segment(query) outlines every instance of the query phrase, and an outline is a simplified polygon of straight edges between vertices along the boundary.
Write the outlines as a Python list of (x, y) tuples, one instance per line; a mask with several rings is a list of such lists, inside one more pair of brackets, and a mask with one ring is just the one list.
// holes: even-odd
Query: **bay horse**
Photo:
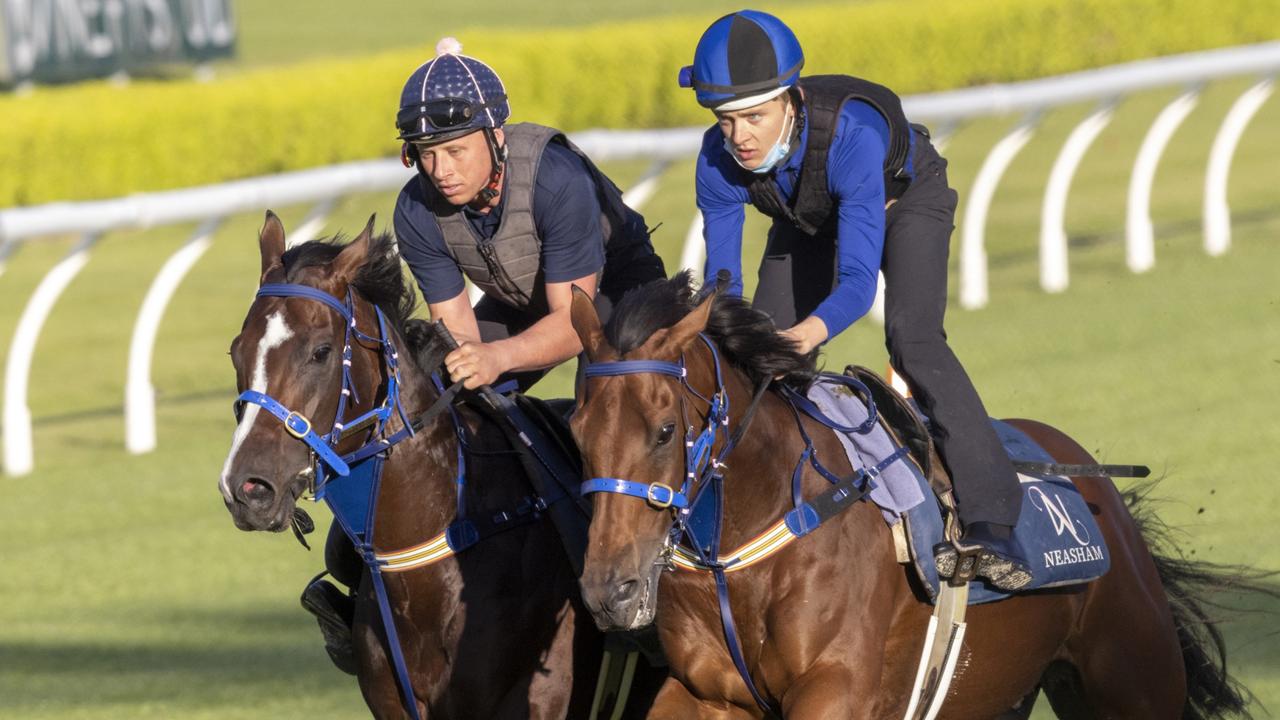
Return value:
[[(286, 250), (284, 228), (270, 211), (260, 235), (261, 287), (230, 350), (239, 391), (257, 391), (292, 412), (287, 423), (277, 422), (253, 402), (238, 408), (237, 426), (219, 484), (226, 505), (238, 529), (282, 532), (290, 527), (297, 500), (314, 480), (312, 448), (298, 440), (309, 433), (390, 405), (387, 394), (398, 395), (400, 408), (385, 415), (385, 436), (394, 436), (411, 416), (432, 406), (442, 392), (430, 375), (447, 352), (424, 321), (409, 319), (415, 301), (390, 234), (372, 234), (373, 221), (349, 244), (313, 241)], [(603, 638), (581, 607), (576, 576), (552, 524), (544, 520), (520, 523), (454, 554), (441, 550), (439, 561), (394, 573), (388, 565), (381, 573), (411, 686), (412, 708), (402, 698), (368, 567), (358, 577), (353, 636), (359, 686), (373, 716), (380, 718), (581, 718), (589, 715)], [(466, 505), (475, 514), (527, 506), (530, 489), (522, 467), (495, 426), (464, 405), (428, 420), (418, 432), (387, 450), (373, 512), (373, 545), (381, 559), (439, 537)], [(347, 436), (335, 450), (349, 454), (371, 439), (372, 430)], [(460, 475), (460, 436), (467, 438), (466, 473)], [(350, 364), (344, 374), (344, 338), (349, 338)], [(392, 369), (397, 348), (405, 352)], [(348, 328), (342, 307), (354, 320)]]
[[(783, 394), (764, 391), (743, 434), (737, 437), (755, 390), (776, 379), (802, 391), (814, 375), (813, 359), (796, 354), (767, 318), (738, 297), (715, 296), (698, 304), (687, 272), (628, 294), (604, 328), (585, 294), (575, 296), (571, 317), (592, 365), (570, 427), (583, 455), (586, 476), (619, 488), (593, 494), (593, 517), (581, 583), (586, 604), (602, 629), (632, 629), (654, 621), (671, 667), (649, 719), (785, 717), (791, 720), (904, 717), (931, 609), (897, 558), (891, 534), (875, 505), (860, 501), (781, 551), (724, 577), (743, 667), (756, 689), (749, 689), (728, 648), (716, 586), (710, 574), (672, 567), (670, 538), (690, 458), (707, 451), (689, 440), (713, 410), (718, 385), (728, 398), (727, 421), (714, 442), (713, 458), (734, 441), (733, 450), (717, 459), (722, 486), (723, 548), (741, 548), (793, 508), (791, 476), (806, 446)], [(970, 607), (960, 659), (941, 716), (948, 718), (1026, 718), (1041, 688), (1063, 718), (1205, 718), (1247, 713), (1249, 693), (1226, 675), (1223, 641), (1196, 596), (1204, 567), (1152, 552), (1130, 510), (1137, 500), (1119, 492), (1109, 477), (1077, 477), (1075, 481), (1095, 515), (1112, 555), (1109, 573), (1089, 584), (1019, 594), (1003, 601)], [(1095, 464), (1089, 453), (1064, 433), (1038, 421), (1010, 420), (1061, 463)], [(803, 425), (824, 465), (844, 478), (852, 471), (834, 433), (805, 415)], [(803, 463), (802, 494), (809, 499), (833, 486)], [(694, 478), (689, 498), (711, 483)]]

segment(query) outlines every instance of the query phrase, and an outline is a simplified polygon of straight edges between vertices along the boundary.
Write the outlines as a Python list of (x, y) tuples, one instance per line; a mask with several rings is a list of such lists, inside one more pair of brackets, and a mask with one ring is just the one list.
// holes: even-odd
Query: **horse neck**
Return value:
[[(725, 465), (723, 487), (724, 518), (721, 548), (728, 551), (753, 538), (783, 516), (792, 506), (790, 489), (792, 472), (805, 444), (795, 429), (795, 422), (785, 401), (774, 392), (766, 392), (758, 404), (747, 430), (738, 443), (723, 460)], [(746, 418), (755, 390), (747, 376), (721, 358), (721, 370), (729, 407), (729, 426), (722, 430), (715, 447), (717, 451), (737, 432)], [(699, 355), (704, 361), (690, 368), (690, 380), (698, 389), (715, 387), (715, 378), (710, 351), (704, 348)], [(706, 405), (697, 400), (700, 413), (705, 411)]]
[[(376, 511), (376, 544), (381, 548), (397, 549), (409, 546), (440, 532), (453, 516), (458, 442), (450, 412), (439, 413), (411, 438), (402, 441), (389, 452), (383, 465)], [(392, 323), (387, 323), (387, 334), (399, 354), (399, 401), (406, 417), (411, 420), (427, 410), (440, 395), (430, 378), (411, 356), (405, 340)], [(377, 400), (378, 385), (386, 384), (386, 368), (381, 359), (381, 350), (361, 345), (378, 371), (365, 376), (374, 378), (375, 387), (369, 388), (368, 397)], [(385, 431), (387, 436), (400, 432), (404, 426), (399, 411), (392, 414)], [(368, 319), (376, 327), (377, 321), (371, 306), (366, 303)], [(362, 403), (362, 413), (372, 403)], [(361, 327), (371, 327), (362, 320)]]

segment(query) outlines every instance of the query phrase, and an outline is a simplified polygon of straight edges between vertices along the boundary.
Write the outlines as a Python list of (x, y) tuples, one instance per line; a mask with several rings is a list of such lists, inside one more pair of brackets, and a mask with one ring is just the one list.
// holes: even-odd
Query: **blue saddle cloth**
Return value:
[[(1110, 554), (1086, 502), (1070, 480), (1059, 476), (1019, 474), (1023, 493), (1022, 510), (1014, 534), (1032, 568), (1032, 581), (1020, 592), (1086, 582), (1102, 576), (1109, 568)], [(904, 519), (912, 564), (932, 600), (937, 596), (939, 581), (933, 560), (933, 546), (943, 541), (943, 522), (938, 503), (923, 501), (934, 496), (925, 478), (912, 461), (894, 462), (895, 476), (878, 478), (886, 482), (869, 493), (870, 500), (878, 504), (890, 525)], [(846, 425), (857, 425), (867, 418), (866, 408), (855, 394), (836, 391), (821, 381), (812, 386), (807, 396), (830, 417)], [(868, 435), (839, 435), (854, 468), (870, 468), (897, 448), (895, 443), (879, 425)], [(994, 418), (991, 422), (1012, 461), (1055, 462), (1053, 457), (1022, 431)], [(1011, 595), (978, 580), (970, 584), (969, 605), (1001, 600)], [(915, 482), (918, 492), (906, 490), (902, 484)]]

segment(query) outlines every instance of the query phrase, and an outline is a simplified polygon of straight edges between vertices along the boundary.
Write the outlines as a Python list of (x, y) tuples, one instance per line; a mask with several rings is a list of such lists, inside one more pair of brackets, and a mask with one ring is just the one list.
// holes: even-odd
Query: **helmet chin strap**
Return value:
[(505, 145), (499, 148), (493, 128), (485, 127), (483, 130), (490, 153), (491, 163), (491, 174), (488, 182), (470, 203), (482, 207), (488, 204), (499, 195), (502, 176), (506, 155)]

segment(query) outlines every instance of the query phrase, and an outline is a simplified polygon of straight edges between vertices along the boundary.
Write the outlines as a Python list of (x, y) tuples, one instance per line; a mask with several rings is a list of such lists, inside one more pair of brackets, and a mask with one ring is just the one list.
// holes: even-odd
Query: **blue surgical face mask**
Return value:
[(724, 148), (739, 165), (755, 174), (765, 174), (769, 172), (790, 153), (791, 145), (791, 137), (795, 123), (795, 114), (793, 110), (788, 116), (779, 137), (767, 153), (759, 166), (755, 168), (747, 168), (738, 157), (729, 138), (724, 138)]

